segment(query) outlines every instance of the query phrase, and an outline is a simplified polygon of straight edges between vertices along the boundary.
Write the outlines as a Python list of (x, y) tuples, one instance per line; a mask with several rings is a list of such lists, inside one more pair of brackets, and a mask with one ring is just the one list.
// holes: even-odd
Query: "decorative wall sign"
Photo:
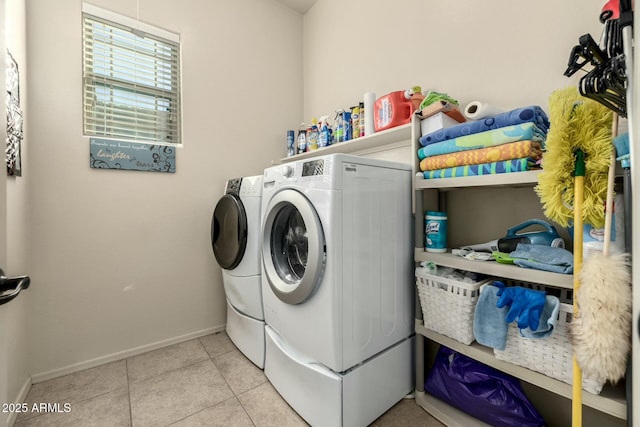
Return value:
[(21, 163), (21, 143), (23, 139), (23, 115), (20, 106), (19, 79), (18, 66), (11, 54), (7, 49), (6, 74), (6, 103), (7, 133), (6, 152), (7, 174), (10, 176), (21, 176), (22, 172)]
[(175, 173), (176, 168), (175, 163), (175, 148), (171, 146), (139, 143), (95, 138), (90, 138), (90, 168), (107, 169), (134, 170), (152, 172), (156, 172)]

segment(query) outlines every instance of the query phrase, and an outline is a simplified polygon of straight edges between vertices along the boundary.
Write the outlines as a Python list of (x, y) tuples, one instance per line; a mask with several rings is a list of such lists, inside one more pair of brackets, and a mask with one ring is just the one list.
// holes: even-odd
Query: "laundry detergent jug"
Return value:
[(374, 128), (376, 132), (404, 124), (411, 122), (411, 114), (415, 111), (415, 107), (412, 102), (411, 96), (407, 96), (407, 91), (395, 91), (381, 97), (376, 100), (374, 106)]

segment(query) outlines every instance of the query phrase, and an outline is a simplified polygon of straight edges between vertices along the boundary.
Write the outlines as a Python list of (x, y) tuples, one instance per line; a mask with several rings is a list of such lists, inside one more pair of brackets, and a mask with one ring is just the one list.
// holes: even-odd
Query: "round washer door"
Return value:
[(247, 243), (247, 219), (245, 209), (240, 199), (236, 196), (232, 194), (225, 194), (218, 202), (214, 211), (211, 222), (211, 238), (212, 246), (215, 257), (221, 268), (228, 270), (234, 269), (241, 261), (244, 255)]
[(278, 193), (270, 200), (266, 210), (263, 226), (263, 235), (262, 254), (266, 277), (273, 293), (282, 301), (289, 304), (298, 304), (303, 302), (312, 295), (319, 283), (324, 268), (325, 258), (325, 242), (321, 224), (316, 211), (307, 198), (295, 190), (287, 189)]

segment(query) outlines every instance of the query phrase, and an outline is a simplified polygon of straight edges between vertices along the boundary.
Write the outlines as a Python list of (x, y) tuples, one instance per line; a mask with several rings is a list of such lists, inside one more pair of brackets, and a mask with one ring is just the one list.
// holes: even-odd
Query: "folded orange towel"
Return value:
[(542, 159), (542, 151), (540, 142), (536, 141), (526, 140), (506, 144), (478, 149), (457, 152), (424, 158), (420, 163), (420, 167), (422, 171), (427, 171), (452, 167), (488, 163), (504, 160), (518, 159), (528, 157), (534, 160)]

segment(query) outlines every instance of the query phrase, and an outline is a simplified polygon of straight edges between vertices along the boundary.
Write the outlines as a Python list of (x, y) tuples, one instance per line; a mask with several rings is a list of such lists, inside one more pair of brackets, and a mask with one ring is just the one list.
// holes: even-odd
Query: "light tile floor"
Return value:
[[(283, 427), (307, 425), (281, 397), (269, 382), (263, 372), (240, 353), (225, 333), (221, 332), (171, 346), (33, 385), (24, 401), (31, 409), (34, 403), (59, 403), (61, 412), (30, 412), (18, 414), (15, 427), (40, 426), (52, 427), (57, 426), (107, 427), (128, 426), (138, 427), (245, 426)], [(376, 427), (444, 426), (409, 399), (404, 399), (372, 423)], [(64, 412), (64, 403), (70, 404), (70, 412)]]

